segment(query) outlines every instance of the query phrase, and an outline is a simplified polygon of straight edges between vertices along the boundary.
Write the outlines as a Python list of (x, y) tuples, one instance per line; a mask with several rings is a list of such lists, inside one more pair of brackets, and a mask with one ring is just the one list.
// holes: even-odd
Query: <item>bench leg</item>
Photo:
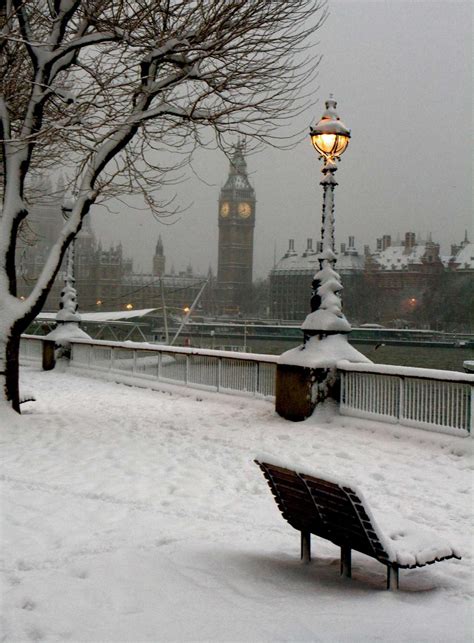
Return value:
[(341, 575), (351, 578), (351, 548), (346, 546), (341, 548), (340, 569)]
[(387, 590), (399, 590), (399, 571), (398, 567), (387, 566)]
[(301, 560), (306, 563), (309, 563), (311, 560), (311, 535), (309, 531), (301, 531)]

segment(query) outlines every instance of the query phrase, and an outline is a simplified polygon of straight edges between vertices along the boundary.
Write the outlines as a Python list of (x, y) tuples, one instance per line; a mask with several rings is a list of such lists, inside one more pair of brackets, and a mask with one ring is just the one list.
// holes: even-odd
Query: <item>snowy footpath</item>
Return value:
[[(341, 642), (348, 641), (465, 642), (472, 640), (472, 440), (341, 417), (330, 406), (303, 423), (293, 424), (276, 416), (271, 402), (178, 389), (150, 391), (55, 371), (41, 372), (32, 368), (23, 371), (24, 385), (35, 393), (37, 401), (24, 404), (21, 419), (0, 409), (1, 467), (1, 641), (128, 642), (155, 641), (300, 641)], [(459, 547), (464, 557), (415, 570), (400, 571), (400, 592), (385, 591), (385, 566), (354, 551), (352, 580), (339, 576), (339, 550), (329, 542), (313, 538), (313, 563), (303, 566), (299, 560), (299, 534), (282, 519), (254, 457), (261, 453), (354, 483), (362, 489), (374, 513), (392, 511), (424, 527), (430, 528)]]

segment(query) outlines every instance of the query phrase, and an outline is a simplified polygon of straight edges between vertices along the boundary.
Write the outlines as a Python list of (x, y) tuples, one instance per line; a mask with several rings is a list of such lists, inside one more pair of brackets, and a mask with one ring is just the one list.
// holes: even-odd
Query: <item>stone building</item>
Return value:
[[(313, 239), (308, 238), (305, 251), (300, 254), (296, 251), (293, 238), (289, 240), (289, 247), (285, 254), (270, 272), (270, 318), (298, 322), (303, 320), (310, 311), (311, 284), (315, 273), (319, 270), (318, 254), (320, 250), (320, 242), (313, 246)], [(349, 305), (345, 303), (345, 293), (351, 294), (360, 279), (364, 269), (364, 258), (355, 247), (354, 236), (350, 236), (347, 244), (342, 243), (338, 254), (335, 269), (342, 277), (344, 289), (342, 294), (345, 308)]]
[(417, 312), (423, 308), (426, 296), (434, 289), (439, 288), (440, 275), (445, 271), (440, 254), (440, 246), (429, 238), (425, 241), (416, 239), (415, 233), (407, 231), (403, 241), (397, 241), (393, 243), (389, 234), (377, 240), (377, 250), (366, 257), (365, 273), (368, 296), (373, 298), (374, 322), (388, 322), (395, 319), (413, 321)]
[[(335, 268), (341, 277), (343, 287), (342, 296), (344, 311), (350, 322), (354, 325), (370, 322), (388, 325), (399, 324), (417, 327), (423, 326), (456, 331), (472, 331), (474, 327), (474, 246), (466, 237), (460, 244), (452, 245), (450, 257), (440, 257), (440, 245), (432, 241), (431, 236), (426, 240), (417, 239), (413, 232), (407, 232), (403, 240), (392, 241), (390, 234), (378, 238), (375, 253), (366, 245), (362, 254), (355, 248), (354, 237), (349, 237), (349, 244), (341, 244)], [(310, 293), (312, 278), (319, 268), (319, 264), (312, 240), (308, 238), (306, 250), (300, 254), (295, 250), (294, 241), (290, 239), (288, 251), (270, 272), (270, 318), (295, 322), (302, 322), (310, 310)]]
[[(157, 241), (151, 273), (134, 272), (132, 259), (125, 257), (121, 243), (105, 248), (97, 241), (90, 224), (90, 215), (87, 215), (76, 239), (74, 257), (76, 288), (78, 294), (79, 312), (94, 311), (116, 311), (124, 309), (163, 308), (163, 301), (169, 313), (182, 313), (183, 309), (191, 305), (205, 283), (212, 284), (213, 280), (212, 273), (206, 276), (194, 274), (191, 266), (177, 275), (173, 270), (167, 274), (163, 242), (160, 235)], [(18, 248), (17, 263), (19, 267), (18, 290), (19, 296), (27, 296), (37, 279), (63, 223), (61, 207), (64, 196), (64, 187), (60, 184), (54, 188), (48, 181), (42, 183), (41, 197), (32, 211), (31, 223), (21, 236)], [(44, 312), (56, 312), (59, 308), (60, 294), (64, 284), (65, 274), (63, 263), (44, 307)], [(199, 302), (210, 304), (212, 297), (211, 293), (204, 291)]]

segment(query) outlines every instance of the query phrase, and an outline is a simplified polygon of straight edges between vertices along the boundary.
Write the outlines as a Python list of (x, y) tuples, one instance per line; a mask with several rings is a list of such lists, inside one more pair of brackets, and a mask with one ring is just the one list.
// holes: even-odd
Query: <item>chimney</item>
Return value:
[(376, 248), (378, 252), (382, 251), (383, 247), (382, 246), (382, 239), (380, 238), (379, 237), (376, 241)]
[(349, 236), (348, 241), (349, 248), (352, 249), (354, 248), (354, 236)]
[(303, 257), (314, 254), (313, 247), (313, 239), (311, 238), (307, 238), (307, 246), (305, 252), (303, 253)]
[(390, 247), (391, 245), (391, 236), (389, 235), (383, 235), (382, 240), (382, 244), (383, 250)]
[(346, 249), (346, 245), (345, 243), (341, 243), (340, 246), (340, 253), (343, 254), (345, 253)]
[(294, 239), (289, 239), (289, 246), (287, 251), (284, 256), (285, 257), (287, 258), (291, 256), (295, 256), (297, 253), (295, 252), (294, 245)]
[(370, 256), (370, 246), (368, 245), (364, 245), (364, 255), (366, 256)]

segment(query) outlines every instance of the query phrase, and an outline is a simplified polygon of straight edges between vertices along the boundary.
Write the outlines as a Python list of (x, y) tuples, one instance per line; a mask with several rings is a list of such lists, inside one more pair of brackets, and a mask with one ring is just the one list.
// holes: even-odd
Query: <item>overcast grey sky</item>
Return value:
[[(472, 4), (463, 0), (424, 1), (412, 0), (331, 0), (329, 18), (320, 31), (317, 51), (324, 55), (315, 94), (320, 103), (301, 119), (301, 126), (318, 121), (330, 92), (337, 100), (340, 117), (352, 131), (352, 140), (338, 167), (335, 203), (337, 245), (353, 234), (360, 249), (368, 242), (373, 249), (377, 237), (390, 233), (394, 238), (410, 230), (426, 238), (429, 231), (447, 254), (450, 243), (461, 241), (467, 228), (471, 241), (474, 236), (472, 193), (472, 96)], [(210, 150), (198, 153), (194, 165), (209, 186), (190, 173), (190, 179), (176, 189), (181, 204), (194, 203), (172, 226), (160, 224), (149, 214), (103, 215), (97, 207), (91, 223), (104, 243), (122, 241), (125, 252), (135, 258), (135, 268), (150, 272), (152, 255), (159, 233), (163, 238), (168, 271), (173, 264), (177, 271), (191, 263), (196, 271), (207, 272), (209, 265), (217, 269), (217, 198), (228, 172), (228, 160), (219, 152)], [(289, 238), (294, 238), (297, 251), (303, 251), (308, 237), (319, 238), (321, 210), (320, 164), (308, 138), (289, 151), (267, 149), (248, 158), (248, 167), (257, 198), (254, 261), (254, 277), (266, 277), (273, 264), (275, 247), (277, 259), (286, 251)]]

